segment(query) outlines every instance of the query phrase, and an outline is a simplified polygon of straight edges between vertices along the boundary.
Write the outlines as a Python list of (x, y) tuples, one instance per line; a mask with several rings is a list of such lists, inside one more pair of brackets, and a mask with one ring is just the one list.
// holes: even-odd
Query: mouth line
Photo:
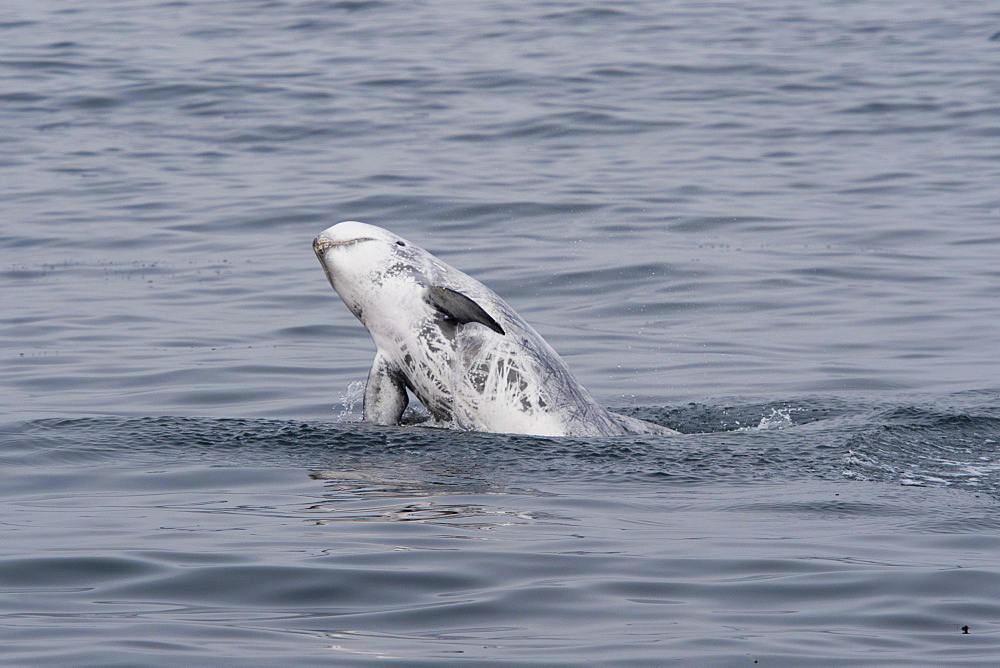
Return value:
[(342, 241), (335, 241), (327, 239), (322, 239), (318, 236), (313, 242), (314, 253), (319, 254), (332, 247), (345, 246), (351, 245), (365, 241), (374, 240), (369, 237), (363, 237)]

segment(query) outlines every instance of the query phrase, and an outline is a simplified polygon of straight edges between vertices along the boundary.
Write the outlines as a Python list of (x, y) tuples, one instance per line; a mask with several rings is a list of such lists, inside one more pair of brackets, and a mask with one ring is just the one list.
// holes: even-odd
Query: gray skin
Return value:
[(315, 238), (313, 246), (333, 288), (370, 333), (377, 349), (364, 394), (364, 420), (377, 424), (397, 425), (408, 402), (408, 389), (440, 424), (476, 431), (561, 436), (605, 436), (678, 433), (669, 428), (607, 411), (576, 379), (555, 351), (507, 304), (484, 285), (409, 242), (381, 228), (349, 220), (331, 227)]

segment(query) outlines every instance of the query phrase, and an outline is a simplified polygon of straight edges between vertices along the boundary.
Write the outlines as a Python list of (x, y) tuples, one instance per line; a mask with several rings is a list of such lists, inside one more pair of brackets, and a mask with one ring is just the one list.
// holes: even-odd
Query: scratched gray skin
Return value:
[(422, 249), (382, 228), (349, 220), (328, 228), (313, 240), (313, 247), (334, 289), (371, 335), (377, 349), (364, 394), (364, 421), (383, 425), (397, 425), (412, 393), (440, 425), (476, 431), (558, 436), (604, 436), (677, 433), (669, 428), (605, 410), (577, 380), (558, 355), (535, 330), (489, 288)]

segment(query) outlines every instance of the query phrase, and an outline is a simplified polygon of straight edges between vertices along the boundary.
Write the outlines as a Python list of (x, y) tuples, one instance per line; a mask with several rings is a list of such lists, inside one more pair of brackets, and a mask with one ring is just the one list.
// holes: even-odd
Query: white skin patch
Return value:
[(317, 237), (313, 247), (334, 289), (371, 334), (377, 351), (365, 394), (364, 419), (381, 424), (396, 424), (406, 404), (406, 387), (413, 393), (436, 419), (462, 429), (503, 433), (574, 436), (675, 432), (664, 427), (608, 412), (580, 385), (553, 349), (497, 295), (474, 279), (392, 233), (376, 226), (350, 221), (332, 226)]

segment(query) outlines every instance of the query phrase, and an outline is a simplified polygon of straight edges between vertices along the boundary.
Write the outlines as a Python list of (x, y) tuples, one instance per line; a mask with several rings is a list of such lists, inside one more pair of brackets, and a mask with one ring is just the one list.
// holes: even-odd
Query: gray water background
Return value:
[[(0, 658), (11, 665), (439, 665), (455, 661), (477, 665), (995, 665), (1000, 655), (1000, 455), (1000, 268), (1000, 10), (990, 3), (834, 2), (813, 3), (91, 2), (8, 3), (0, 17), (0, 631)], [(675, 438), (564, 440), (365, 427), (357, 399), (374, 347), (328, 286), (309, 246), (317, 231), (346, 218), (386, 226), (488, 284), (533, 324), (604, 404), (688, 432)]]

